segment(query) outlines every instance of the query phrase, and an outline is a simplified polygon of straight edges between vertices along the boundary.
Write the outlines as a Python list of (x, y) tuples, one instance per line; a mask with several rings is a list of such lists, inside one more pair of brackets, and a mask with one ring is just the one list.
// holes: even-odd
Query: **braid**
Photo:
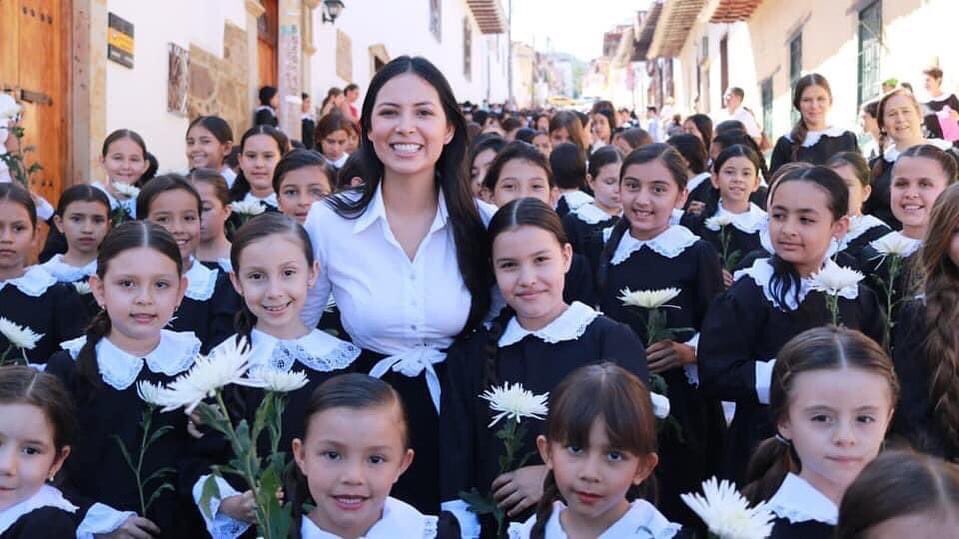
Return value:
[(938, 420), (948, 442), (954, 447), (959, 447), (959, 353), (955, 330), (955, 325), (959, 312), (959, 294), (952, 279), (945, 275), (937, 275), (928, 280), (926, 286), (926, 320), (929, 331), (925, 343), (925, 356), (930, 374), (930, 400)]
[(290, 539), (301, 539), (300, 529), (304, 513), (303, 506), (307, 501), (311, 501), (311, 497), (308, 489), (307, 479), (304, 475), (295, 461), (291, 461), (288, 465), (283, 475), (283, 487), (285, 498), (291, 503), (291, 513), (292, 521), (289, 533)]
[(799, 470), (798, 461), (794, 456), (794, 450), (790, 442), (775, 437), (764, 440), (756, 449), (749, 462), (746, 475), (746, 485), (743, 489), (743, 495), (751, 502), (755, 504), (769, 500), (779, 488), (789, 472), (795, 472)]
[(623, 216), (614, 226), (611, 232), (609, 240), (605, 244), (600, 257), (600, 261), (597, 270), (597, 283), (598, 291), (601, 296), (605, 288), (608, 275), (608, 271), (611, 260), (620, 242), (629, 229), (629, 220)]
[(770, 259), (770, 263), (773, 269), (773, 275), (770, 279), (770, 289), (782, 308), (786, 305), (786, 298), (791, 290), (795, 289), (794, 295), (798, 304), (801, 290), (801, 278), (794, 265), (784, 260), (777, 254), (773, 254)]
[(487, 341), (484, 347), (485, 360), (484, 362), (483, 385), (484, 389), (492, 386), (498, 384), (497, 366), (499, 345), (498, 344), (499, 340), (505, 330), (507, 325), (514, 315), (514, 311), (511, 307), (507, 306), (491, 322), (490, 327), (487, 333)]
[(240, 344), (241, 340), (245, 340), (242, 352), (248, 350), (252, 345), (251, 335), (257, 321), (256, 317), (243, 300), (241, 303), (241, 309), (236, 313), (234, 323), (234, 328), (236, 332), (236, 344)]
[(887, 165), (884, 156), (884, 152), (886, 137), (885, 131), (881, 130), (878, 142), (879, 149), (879, 156), (876, 158), (871, 170), (872, 176), (872, 183), (879, 179), (884, 173)]
[(103, 386), (97, 361), (95, 348), (99, 341), (110, 332), (112, 325), (108, 314), (105, 309), (101, 309), (93, 319), (86, 330), (86, 342), (80, 350), (76, 359), (78, 370), (82, 379), (86, 381), (92, 389), (98, 389)]
[(545, 539), (545, 532), (546, 526), (551, 516), (553, 508), (553, 502), (562, 498), (558, 488), (553, 471), (549, 470), (545, 478), (543, 494), (537, 505), (535, 516), (535, 523), (530, 532), (530, 539)]
[(790, 136), (792, 143), (791, 156), (793, 161), (798, 161), (798, 153), (808, 133), (808, 127), (803, 119), (801, 117), (797, 122), (790, 134)]

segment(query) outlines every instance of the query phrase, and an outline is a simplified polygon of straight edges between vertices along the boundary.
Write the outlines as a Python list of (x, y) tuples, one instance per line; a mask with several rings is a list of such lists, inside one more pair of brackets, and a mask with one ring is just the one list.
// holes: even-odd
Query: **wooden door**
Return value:
[(278, 0), (261, 0), (265, 12), (258, 18), (258, 38), (257, 43), (259, 86), (277, 86), (278, 76), (277, 56), (278, 36)]
[(68, 151), (65, 125), (66, 99), (66, 64), (64, 60), (64, 37), (69, 29), (66, 13), (70, 5), (59, 0), (0, 0), (0, 33), (3, 43), (0, 47), (0, 90), (10, 93), (23, 107), (21, 126), (25, 129), (24, 146), (35, 149), (26, 155), (28, 162), (38, 162), (43, 168), (31, 177), (31, 189), (55, 205), (65, 185)]

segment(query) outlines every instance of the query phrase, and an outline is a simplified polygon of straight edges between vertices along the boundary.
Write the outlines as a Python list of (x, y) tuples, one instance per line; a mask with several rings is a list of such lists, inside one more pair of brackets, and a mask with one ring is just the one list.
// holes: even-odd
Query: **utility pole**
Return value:
[(513, 106), (514, 100), (513, 75), (513, 64), (514, 60), (513, 55), (512, 26), (512, 0), (508, 0), (508, 27), (507, 31), (508, 41), (508, 92), (509, 106)]

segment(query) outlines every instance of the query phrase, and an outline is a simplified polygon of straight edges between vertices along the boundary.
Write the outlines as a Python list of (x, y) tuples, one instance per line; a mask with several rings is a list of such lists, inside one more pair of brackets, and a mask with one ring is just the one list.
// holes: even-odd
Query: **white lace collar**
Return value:
[(907, 237), (900, 231), (892, 231), (869, 244), (869, 245), (878, 251), (877, 245), (885, 239), (891, 237), (895, 237), (899, 239), (897, 241), (905, 242), (907, 246), (902, 255), (904, 257), (908, 257), (912, 255), (920, 249), (922, 245), (922, 240)]
[(667, 258), (675, 258), (701, 238), (684, 227), (679, 225), (672, 225), (651, 240), (639, 240), (635, 238), (627, 231), (620, 241), (611, 260), (611, 264), (617, 265), (625, 261), (635, 252), (640, 251), (644, 246)]
[[(296, 361), (315, 371), (330, 372), (346, 368), (359, 356), (361, 350), (353, 344), (336, 338), (323, 331), (315, 329), (303, 337), (291, 340), (281, 340), (255, 328), (251, 333), (252, 349), (250, 360), (250, 366), (264, 366), (288, 372)], [(232, 345), (235, 341), (234, 335), (219, 346)]]
[[(760, 243), (763, 249), (770, 254), (775, 254), (775, 250), (769, 230), (769, 216), (766, 214), (760, 227), (759, 232), (759, 237)], [(832, 238), (826, 254), (827, 257), (831, 257), (840, 250), (841, 242), (835, 238)]]
[[(413, 539), (431, 539), (437, 536), (437, 517), (422, 514), (413, 507), (401, 501), (391, 497), (386, 497), (382, 517), (368, 531), (362, 539), (392, 539), (396, 538)], [(341, 537), (320, 529), (309, 517), (303, 517), (300, 530), (302, 539), (341, 539)]]
[(275, 116), (276, 112), (274, 108), (272, 106), (266, 105), (259, 105), (255, 110), (255, 112), (259, 112), (263, 110), (267, 110), (271, 112)]
[(58, 282), (65, 282), (70, 283), (84, 279), (94, 274), (97, 268), (97, 260), (95, 258), (90, 262), (83, 266), (74, 266), (64, 262), (62, 254), (57, 254), (41, 265), (45, 270), (56, 278)]
[(671, 210), (671, 215), (669, 221), (669, 225), (679, 225), (685, 213), (683, 209), (675, 208)]
[(217, 258), (216, 262), (220, 269), (222, 269), (225, 273), (229, 273), (233, 272), (233, 269), (231, 259), (228, 257), (224, 258)]
[[(673, 537), (681, 530), (682, 526), (668, 521), (650, 502), (640, 499), (632, 502), (627, 512), (601, 534), (597, 539), (616, 539), (630, 537), (639, 537), (645, 539), (669, 539)], [(564, 539), (568, 537), (560, 522), (560, 515), (567, 508), (562, 502), (556, 501), (546, 525), (544, 536), (553, 539)], [(508, 539), (527, 539), (536, 521), (535, 515), (523, 523), (511, 523), (509, 530)]]
[[(823, 130), (815, 131), (808, 131), (804, 140), (801, 146), (807, 148), (816, 145), (820, 140), (824, 136), (835, 138), (842, 136), (847, 131), (839, 127), (831, 126)], [(791, 135), (786, 134), (788, 139), (793, 142)]]
[(3, 533), (23, 516), (37, 509), (45, 507), (55, 507), (63, 510), (69, 513), (75, 513), (78, 507), (69, 502), (63, 495), (60, 490), (50, 485), (45, 484), (34, 494), (28, 498), (0, 512), (0, 533)]
[[(727, 216), (731, 222), (730, 224), (739, 230), (747, 234), (753, 234), (759, 232), (763, 227), (767, 226), (767, 213), (759, 207), (753, 203), (749, 203), (748, 212), (740, 213), (733, 213), (726, 210), (720, 201), (717, 211), (713, 217)], [(706, 228), (713, 231), (719, 231), (720, 227), (707, 219), (705, 223)]]
[(323, 156), (324, 160), (330, 165), (338, 169), (343, 167), (349, 157), (349, 154), (344, 152), (342, 156), (335, 160), (331, 160)]
[(243, 202), (248, 203), (257, 203), (264, 204), (268, 206), (273, 208), (277, 208), (278, 206), (277, 196), (275, 192), (270, 193), (267, 197), (261, 198), (256, 196), (250, 191), (243, 197)]
[(196, 301), (205, 301), (211, 298), (215, 290), (219, 270), (209, 268), (204, 265), (198, 260), (193, 258), (191, 267), (185, 274), (188, 282), (185, 296)]
[[(775, 307), (781, 310), (797, 310), (808, 294), (812, 289), (813, 280), (812, 276), (802, 278), (798, 295), (798, 302), (794, 288), (787, 293), (785, 298), (785, 306), (781, 305), (775, 295), (770, 282), (774, 272), (773, 268), (768, 258), (761, 258), (754, 261), (751, 267), (737, 271), (734, 275), (734, 280), (738, 280), (747, 275), (761, 288), (766, 299)], [(858, 297), (859, 289), (857, 284), (843, 289), (838, 295), (843, 298), (853, 300)], [(831, 258), (827, 258), (822, 268), (838, 266)]]
[(588, 204), (584, 204), (571, 211), (579, 220), (589, 224), (597, 224), (615, 218), (600, 208), (594, 203), (590, 203)]
[[(901, 153), (895, 145), (890, 145), (883, 153), (884, 160), (889, 163), (893, 163), (897, 160)], [(944, 151), (948, 150), (953, 147), (952, 143), (943, 139), (934, 138), (930, 139), (927, 139), (922, 143), (932, 145)]]
[(686, 190), (690, 193), (699, 187), (702, 183), (711, 178), (711, 172), (703, 172), (694, 176), (687, 181)]
[(806, 481), (793, 473), (789, 473), (775, 494), (768, 503), (768, 508), (778, 517), (787, 519), (790, 523), (799, 523), (812, 520), (835, 526), (838, 519), (838, 508), (832, 501)]
[(850, 223), (848, 231), (840, 243), (840, 250), (845, 250), (849, 245), (853, 241), (861, 236), (866, 232), (876, 227), (889, 228), (886, 223), (872, 215), (861, 214), (850, 217), (849, 221)]
[(573, 190), (562, 194), (562, 198), (566, 201), (570, 211), (577, 210), (580, 206), (593, 202), (593, 197), (582, 191), (578, 190)]
[[(176, 332), (162, 329), (160, 341), (155, 349), (142, 358), (130, 354), (118, 348), (109, 339), (104, 337), (97, 342), (95, 349), (99, 371), (104, 381), (113, 388), (121, 391), (126, 389), (136, 380), (145, 362), (150, 371), (172, 377), (190, 368), (199, 353), (201, 344), (192, 332)], [(87, 338), (83, 336), (61, 343), (60, 346), (76, 359)]]
[(111, 211), (116, 209), (121, 206), (132, 219), (136, 219), (136, 198), (134, 197), (121, 199), (114, 196), (107, 187), (108, 179), (106, 183), (98, 181), (92, 183), (91, 185), (101, 190), (107, 197), (110, 203)]
[(45, 293), (49, 287), (57, 283), (57, 279), (41, 266), (34, 265), (27, 268), (25, 272), (22, 276), (16, 278), (5, 280), (0, 280), (0, 290), (9, 285), (14, 286), (27, 296), (38, 297)]
[(582, 336), (586, 329), (601, 313), (582, 303), (575, 301), (561, 314), (554, 320), (539, 330), (531, 331), (522, 328), (515, 316), (511, 318), (498, 342), (500, 348), (517, 343), (528, 335), (536, 337), (545, 342), (550, 344), (577, 339)]

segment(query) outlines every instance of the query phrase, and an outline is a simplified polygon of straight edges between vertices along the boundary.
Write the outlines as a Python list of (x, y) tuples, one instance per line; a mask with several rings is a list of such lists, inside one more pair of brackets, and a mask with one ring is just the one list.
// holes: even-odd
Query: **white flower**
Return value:
[(137, 395), (145, 402), (157, 406), (167, 406), (171, 401), (171, 397), (170, 390), (158, 384), (154, 384), (148, 381), (141, 381), (137, 383)]
[(659, 419), (664, 419), (669, 416), (670, 410), (670, 400), (665, 396), (654, 392), (650, 392), (654, 416)]
[(113, 185), (114, 189), (118, 194), (127, 199), (133, 199), (137, 197), (140, 191), (140, 189), (133, 185), (120, 182), (114, 182)]
[(261, 214), (266, 210), (265, 206), (259, 202), (255, 201), (238, 201), (230, 204), (232, 212), (243, 215), (254, 216)]
[(621, 295), (618, 299), (626, 306), (633, 306), (648, 309), (653, 309), (668, 305), (665, 304), (679, 295), (681, 291), (679, 288), (669, 288), (658, 290), (648, 290), (632, 292), (627, 288), (620, 291)]
[(833, 296), (837, 295), (851, 287), (856, 287), (860, 281), (864, 279), (864, 275), (857, 271), (847, 267), (841, 267), (833, 263), (827, 263), (825, 267), (820, 271), (812, 276), (812, 289), (817, 290)]
[(21, 113), (21, 107), (13, 98), (13, 97), (6, 93), (0, 92), (0, 125), (7, 126), (6, 122), (15, 118)]
[(89, 294), (92, 292), (89, 283), (86, 281), (77, 281), (73, 283), (73, 285), (78, 294), (83, 295)]
[(34, 349), (38, 341), (42, 338), (44, 334), (39, 334), (35, 332), (27, 326), (21, 326), (5, 318), (0, 317), (0, 333), (14, 346), (21, 349), (30, 350)]
[(267, 391), (287, 393), (304, 387), (308, 382), (306, 375), (303, 371), (285, 371), (272, 368), (261, 367), (249, 370), (246, 378), (238, 383), (251, 387), (261, 387)]
[(721, 212), (705, 220), (705, 225), (709, 230), (718, 231), (723, 227), (732, 224), (732, 216), (726, 212)]
[(547, 405), (548, 393), (537, 395), (523, 388), (522, 384), (511, 384), (507, 383), (501, 387), (494, 387), (484, 392), (480, 397), (490, 402), (490, 409), (498, 413), (488, 427), (492, 427), (504, 417), (515, 419), (518, 423), (523, 418), (543, 419), (548, 411)]
[(878, 253), (884, 256), (893, 255), (903, 257), (910, 255), (915, 249), (916, 241), (910, 239), (899, 233), (889, 233), (871, 243)]
[(748, 508), (748, 501), (738, 492), (733, 484), (725, 480), (717, 484), (717, 479), (713, 477), (703, 483), (704, 495), (688, 493), (681, 495), (682, 500), (702, 519), (711, 533), (716, 535), (721, 539), (764, 539), (771, 533), (773, 516), (763, 503), (752, 508)]
[(201, 356), (197, 358), (193, 367), (185, 374), (178, 377), (166, 387), (169, 392), (163, 411), (168, 411), (185, 406), (187, 413), (191, 413), (203, 398), (214, 396), (217, 390), (230, 384), (254, 385), (242, 377), (247, 373), (250, 351), (241, 352), (244, 340), (238, 346), (233, 338), (216, 348), (208, 357)]

